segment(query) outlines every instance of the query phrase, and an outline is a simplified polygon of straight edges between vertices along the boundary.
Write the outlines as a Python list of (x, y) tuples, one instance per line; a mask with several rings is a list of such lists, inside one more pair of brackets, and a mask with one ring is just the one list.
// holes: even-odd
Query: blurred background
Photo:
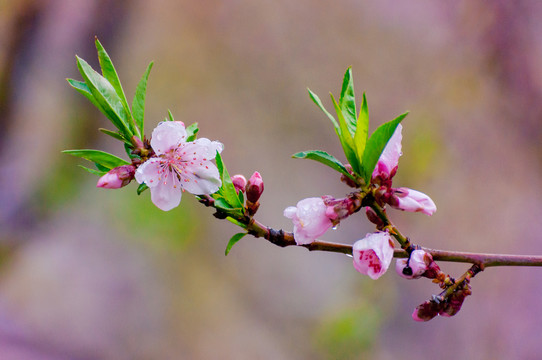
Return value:
[[(239, 231), (231, 223), (214, 219), (211, 212), (185, 193), (180, 207), (164, 214), (152, 205), (148, 191), (137, 197), (135, 184), (116, 191), (95, 188), (97, 178), (76, 167), (85, 161), (59, 153), (65, 149), (97, 147), (125, 157), (121, 144), (96, 131), (100, 127), (110, 127), (105, 118), (65, 82), (66, 77), (81, 79), (74, 62), (76, 54), (98, 67), (93, 37), (97, 35), (115, 62), (129, 100), (148, 62), (155, 60), (147, 91), (146, 128), (148, 135), (170, 108), (176, 119), (200, 124), (200, 135), (226, 144), (223, 156), (231, 174), (261, 171), (266, 185), (257, 219), (276, 228), (292, 229), (282, 210), (306, 197), (325, 195), (342, 196), (350, 191), (331, 170), (315, 162), (290, 159), (291, 153), (318, 148), (344, 159), (330, 122), (309, 99), (306, 86), (318, 93), (329, 109), (328, 91), (338, 94), (345, 69), (352, 65), (357, 93), (367, 92), (372, 128), (410, 109), (403, 131), (403, 155), (394, 185), (415, 188), (431, 195), (439, 209), (433, 217), (392, 211), (392, 219), (416, 243), (435, 248), (480, 252), (541, 254), (542, 65), (542, 3), (535, 0), (438, 2), (426, 0), (338, 1), (144, 0), (1, 0), (0, 5), (0, 345), (0, 359), (395, 359), (399, 358), (538, 359), (542, 356), (542, 268), (490, 268), (472, 280), (473, 293), (457, 316), (419, 324), (411, 320), (412, 309), (440, 290), (428, 281), (405, 281), (391, 270), (377, 282), (359, 275), (346, 256), (280, 247), (246, 236), (226, 258), (223, 253), (230, 236)], [(352, 243), (374, 229), (360, 214), (324, 236), (325, 240)], [(460, 276), (468, 265), (441, 263), (442, 270)]]

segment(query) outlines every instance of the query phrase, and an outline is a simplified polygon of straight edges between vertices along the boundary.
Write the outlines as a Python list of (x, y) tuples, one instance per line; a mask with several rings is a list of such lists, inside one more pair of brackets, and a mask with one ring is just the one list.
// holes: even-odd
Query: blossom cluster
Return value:
[[(436, 210), (436, 205), (430, 197), (418, 191), (403, 187), (397, 188), (392, 188), (392, 180), (397, 171), (399, 158), (402, 154), (402, 125), (399, 124), (384, 149), (372, 174), (371, 185), (375, 187), (375, 194), (376, 200), (381, 206), (389, 205), (396, 209), (412, 212), (420, 212), (431, 216)], [(307, 245), (312, 243), (343, 219), (351, 214), (349, 198), (337, 200), (329, 196), (306, 198), (298, 202), (296, 206), (290, 206), (284, 210), (284, 216), (292, 220), (294, 228), (293, 232), (295, 240), (298, 245)], [(368, 234), (362, 239), (355, 242), (353, 246), (353, 265), (356, 270), (374, 279), (378, 278), (386, 272), (393, 258), (394, 252), (394, 245), (392, 237), (388, 230)], [(398, 259), (396, 267), (399, 274), (407, 278), (418, 278), (424, 274), (432, 260), (427, 262), (423, 259), (427, 254), (422, 250), (417, 250), (412, 252), (409, 259)], [(379, 217), (371, 209), (367, 208), (368, 219), (381, 226)]]

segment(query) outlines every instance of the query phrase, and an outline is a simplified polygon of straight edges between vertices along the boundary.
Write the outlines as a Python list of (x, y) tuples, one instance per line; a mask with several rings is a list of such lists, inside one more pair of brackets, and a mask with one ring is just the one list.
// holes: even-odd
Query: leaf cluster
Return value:
[[(144, 120), (145, 100), (148, 78), (154, 62), (150, 63), (137, 86), (134, 98), (130, 107), (115, 68), (111, 59), (97, 38), (95, 42), (100, 65), (101, 74), (96, 71), (84, 60), (76, 55), (77, 66), (84, 81), (67, 79), (68, 83), (76, 90), (83, 95), (109, 119), (116, 130), (100, 129), (103, 133), (123, 142), (127, 153), (130, 158), (138, 157), (131, 152), (140, 142), (135, 139), (144, 140)], [(97, 170), (82, 167), (93, 174), (101, 175), (115, 167), (130, 163), (104, 151), (88, 149), (81, 150), (66, 150), (65, 153), (84, 158), (95, 163)]]
[(374, 131), (370, 137), (368, 136), (369, 120), (369, 112), (365, 92), (363, 96), (359, 113), (357, 113), (352, 71), (350, 66), (345, 72), (339, 101), (330, 93), (331, 98), (338, 121), (329, 111), (328, 113), (319, 97), (308, 88), (309, 96), (331, 121), (341, 144), (346, 158), (352, 169), (352, 175), (348, 170), (338, 159), (324, 151), (318, 150), (305, 151), (294, 154), (293, 158), (305, 158), (315, 160), (328, 166), (349, 178), (360, 186), (370, 183), (372, 173), (383, 150), (400, 122), (407, 116), (408, 112), (400, 115), (393, 120), (383, 124)]

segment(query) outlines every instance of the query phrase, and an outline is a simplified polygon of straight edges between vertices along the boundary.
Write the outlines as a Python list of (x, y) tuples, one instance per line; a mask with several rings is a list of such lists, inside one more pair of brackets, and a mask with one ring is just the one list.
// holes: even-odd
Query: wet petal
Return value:
[(145, 183), (149, 188), (152, 188), (158, 184), (161, 177), (161, 170), (162, 172), (161, 164), (161, 160), (158, 158), (153, 158), (148, 160), (139, 166), (135, 174), (135, 178), (139, 184)]
[(402, 155), (401, 148), (402, 150), (401, 140), (402, 142), (402, 126), (403, 125), (399, 124), (391, 138), (389, 140), (381, 155), (373, 172), (372, 178), (374, 178), (384, 173), (386, 177), (390, 178), (393, 169), (398, 166), (399, 157)]
[(181, 185), (183, 189), (195, 195), (212, 194), (216, 192), (221, 187), (221, 182), (219, 172), (216, 166), (211, 161), (207, 161), (195, 166), (187, 166), (181, 175)]
[(164, 121), (159, 124), (153, 131), (151, 139), (151, 145), (156, 154), (161, 155), (178, 146), (186, 140), (187, 134), (184, 125), (180, 122)]
[(377, 279), (386, 272), (392, 260), (394, 251), (393, 243), (391, 240), (391, 236), (386, 232), (378, 232), (374, 233), (370, 233), (363, 239), (357, 241), (353, 246), (353, 264), (356, 270), (361, 273), (368, 276), (373, 279)]

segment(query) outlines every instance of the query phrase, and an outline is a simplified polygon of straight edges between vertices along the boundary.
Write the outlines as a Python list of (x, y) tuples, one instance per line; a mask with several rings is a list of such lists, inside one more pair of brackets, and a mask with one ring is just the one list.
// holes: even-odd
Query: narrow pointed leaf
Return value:
[(363, 98), (360, 112), (357, 120), (356, 131), (354, 137), (354, 141), (355, 149), (358, 159), (363, 159), (363, 156), (368, 138), (368, 132), (369, 120), (368, 107), (366, 97), (364, 92), (363, 94)]
[(326, 152), (318, 150), (313, 150), (309, 151), (305, 151), (297, 153), (292, 156), (293, 158), (304, 159), (311, 159), (319, 162), (328, 166), (353, 180), (355, 180), (353, 176), (349, 173), (345, 166), (337, 159), (331, 155)]
[(128, 118), (121, 100), (114, 88), (109, 82), (108, 80), (93, 70), (91, 66), (84, 60), (76, 56), (79, 70), (86, 84), (94, 98), (100, 106), (99, 109), (127, 139), (133, 137), (133, 132), (130, 130), (127, 122)]
[[(216, 164), (220, 174), (222, 183), (221, 187), (218, 192), (218, 198), (222, 197), (229, 204), (231, 208), (236, 209), (242, 209), (243, 205), (240, 201), (234, 186), (232, 182), (228, 172), (219, 153), (217, 151), (216, 160)], [(214, 198), (217, 199), (217, 197)]]
[(333, 116), (326, 110), (318, 96), (309, 89), (307, 88), (309, 95), (312, 100), (331, 121), (335, 128), (337, 132), (339, 128), (339, 125)]
[(101, 107), (100, 105), (94, 97), (91, 92), (87, 85), (83, 82), (72, 79), (67, 79), (68, 83), (76, 90), (83, 95), (96, 107), (103, 113), (104, 113), (104, 111)]
[(166, 121), (175, 121), (173, 116), (170, 110), (168, 108), (168, 119), (167, 117)]
[(108, 170), (112, 169), (119, 166), (131, 164), (129, 162), (114, 155), (109, 153), (98, 150), (88, 149), (82, 149), (80, 150), (65, 150), (62, 152), (78, 157), (80, 157), (93, 162), (102, 166)]
[(127, 123), (133, 133), (141, 137), (139, 132), (131, 118), (131, 114), (129, 106), (119, 78), (115, 68), (108, 54), (96, 36), (95, 43), (98, 54), (99, 61), (103, 76), (104, 76), (113, 87), (119, 97), (125, 112), (127, 116)]
[(389, 122), (383, 124), (376, 129), (368, 140), (363, 156), (362, 167), (362, 175), (367, 184), (370, 183), (371, 177), (379, 158), (392, 135), (399, 124), (408, 114), (408, 111)]
[(354, 88), (352, 73), (351, 67), (349, 67), (346, 72), (344, 76), (341, 93), (339, 100), (339, 105), (344, 118), (345, 118), (348, 129), (351, 135), (354, 136), (356, 129), (356, 108)]
[(132, 108), (133, 116), (134, 120), (142, 135), (144, 134), (144, 121), (145, 103), (147, 84), (149, 75), (154, 63), (152, 61), (148, 66), (144, 74), (138, 84), (136, 88), (136, 92), (132, 104)]
[(81, 168), (92, 174), (100, 176), (102, 176), (107, 173), (107, 171), (103, 171), (91, 169), (82, 165), (77, 165)]
[(231, 239), (229, 241), (225, 250), (225, 255), (227, 256), (234, 245), (246, 235), (248, 234), (246, 233), (238, 233), (234, 235), (233, 235)]
[(357, 157), (354, 147), (354, 141), (350, 132), (347, 127), (347, 125), (341, 110), (335, 99), (331, 93), (330, 95), (337, 114), (339, 121), (340, 130), (338, 134), (344, 153), (354, 172), (355, 173), (361, 176), (360, 166), (360, 162)]
[(103, 133), (112, 137), (116, 139), (124, 142), (125, 144), (132, 145), (130, 141), (127, 139), (123, 138), (123, 137), (120, 133), (106, 129), (102, 128), (99, 128), (98, 130)]

